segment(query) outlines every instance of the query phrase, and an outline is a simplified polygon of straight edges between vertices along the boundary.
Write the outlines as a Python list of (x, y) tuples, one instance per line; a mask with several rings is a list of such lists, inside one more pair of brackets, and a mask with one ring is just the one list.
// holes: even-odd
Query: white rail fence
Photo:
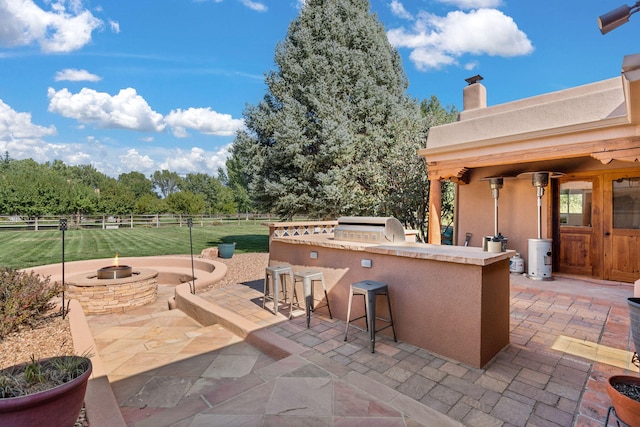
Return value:
[(110, 229), (144, 227), (187, 226), (190, 217), (194, 226), (230, 225), (235, 224), (241, 225), (249, 222), (259, 224), (267, 222), (278, 221), (278, 219), (266, 214), (249, 213), (237, 215), (175, 215), (169, 214), (147, 215), (84, 215), (52, 216), (44, 216), (29, 218), (7, 215), (0, 215), (0, 230), (49, 230), (58, 228), (60, 224), (60, 219), (66, 219), (68, 229)]

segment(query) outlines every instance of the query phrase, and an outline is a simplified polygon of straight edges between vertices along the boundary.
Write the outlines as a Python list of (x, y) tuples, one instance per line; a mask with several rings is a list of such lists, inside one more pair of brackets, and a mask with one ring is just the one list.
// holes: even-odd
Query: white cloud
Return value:
[[(65, 164), (74, 166), (75, 165), (87, 165), (92, 164), (92, 155), (88, 153), (84, 152), (72, 152), (65, 156)], [(58, 159), (59, 157), (55, 157)]]
[(0, 140), (6, 143), (11, 141), (28, 140), (38, 139), (45, 136), (57, 134), (55, 126), (45, 127), (31, 123), (31, 113), (17, 112), (0, 99)]
[(190, 108), (186, 110), (177, 109), (172, 111), (165, 117), (165, 121), (172, 129), (174, 136), (179, 137), (184, 137), (188, 136), (186, 129), (193, 129), (205, 134), (224, 136), (231, 136), (243, 126), (243, 120), (239, 119), (233, 119), (231, 115), (219, 113), (208, 108)]
[(40, 163), (60, 159), (69, 164), (87, 164), (92, 156), (84, 152), (80, 144), (55, 144), (47, 142), (42, 138), (57, 134), (55, 126), (45, 127), (31, 123), (31, 113), (17, 112), (0, 99), (0, 153), (8, 152), (10, 157), (14, 159), (25, 159), (30, 158)]
[(67, 88), (57, 91), (50, 87), (48, 91), (49, 103), (49, 111), (69, 118), (73, 118), (83, 123), (95, 123), (102, 128), (120, 128), (133, 130), (158, 132), (163, 130), (165, 126), (162, 120), (162, 115), (152, 110), (145, 100), (132, 88), (123, 89), (115, 96), (90, 89), (84, 88), (77, 94), (71, 94)]
[(158, 169), (167, 169), (182, 174), (203, 172), (212, 175), (217, 171), (218, 167), (225, 167), (225, 163), (229, 155), (229, 145), (219, 149), (215, 152), (208, 152), (203, 149), (198, 147), (194, 147), (188, 152), (178, 149), (173, 151), (171, 155), (166, 158), (165, 162), (160, 165)]
[(80, 144), (66, 143), (58, 144), (50, 143), (38, 138), (24, 138), (19, 140), (7, 141), (0, 139), (0, 153), (8, 152), (10, 157), (17, 160), (30, 158), (39, 163), (50, 162), (54, 160), (61, 160), (67, 165), (90, 164), (92, 159), (96, 158), (100, 158), (98, 153), (87, 153), (82, 151), (84, 147)]
[(260, 12), (266, 12), (268, 8), (267, 7), (267, 6), (262, 3), (250, 0), (240, 0), (241, 3), (247, 7), (253, 10)]
[(447, 4), (463, 9), (493, 8), (499, 7), (503, 4), (502, 0), (438, 0), (442, 3)]
[[(208, 151), (194, 146), (189, 152), (175, 148), (167, 149), (156, 146), (120, 146), (117, 141), (111, 139), (101, 140), (94, 136), (88, 136), (83, 142), (74, 142), (50, 143), (43, 138), (57, 134), (54, 126), (46, 127), (32, 123), (31, 113), (17, 112), (0, 99), (0, 154), (7, 152), (12, 159), (25, 159), (30, 158), (40, 163), (48, 162), (58, 159), (69, 165), (91, 165), (101, 172), (116, 178), (119, 174), (135, 171), (148, 175), (159, 169), (167, 169), (181, 173), (196, 173), (200, 172), (215, 175), (219, 167), (224, 167), (229, 154), (230, 144)], [(146, 138), (141, 138), (148, 142), (153, 141)]]
[(391, 10), (392, 14), (400, 18), (405, 19), (412, 20), (413, 16), (407, 11), (402, 3), (398, 0), (392, 0), (389, 6)]
[(112, 32), (118, 34), (120, 33), (120, 26), (118, 22), (113, 20), (109, 20), (108, 22)]
[(154, 171), (155, 162), (147, 155), (141, 155), (137, 149), (132, 148), (132, 149), (127, 150), (126, 154), (119, 156), (122, 171), (127, 171), (124, 173), (131, 171), (138, 171), (144, 173), (141, 171)]
[(477, 61), (471, 61), (469, 62), (464, 64), (464, 69), (469, 71), (474, 69), (478, 67), (479, 65)]
[(0, 5), (0, 46), (10, 47), (28, 46), (36, 42), (44, 53), (69, 52), (80, 49), (91, 41), (92, 32), (102, 27), (102, 21), (96, 18), (87, 9), (82, 9), (80, 0), (60, 0), (50, 3), (50, 11), (43, 10), (31, 0), (1, 0)]
[(416, 48), (410, 53), (409, 58), (420, 70), (437, 69), (441, 68), (444, 66), (456, 64), (455, 58), (440, 51), (435, 49), (421, 48)]
[(218, 113), (210, 108), (193, 108), (173, 110), (164, 117), (152, 109), (143, 97), (137, 94), (136, 90), (132, 88), (122, 89), (116, 96), (86, 88), (81, 89), (79, 93), (73, 94), (67, 88), (57, 91), (50, 87), (48, 91), (49, 103), (49, 111), (66, 117), (75, 119), (84, 124), (94, 124), (101, 128), (120, 128), (138, 131), (155, 132), (162, 132), (167, 125), (171, 127), (172, 133), (179, 138), (188, 137), (188, 130), (193, 130), (203, 134), (219, 136), (232, 136), (245, 125), (243, 119), (235, 119), (229, 114)]
[(509, 57), (529, 54), (533, 51), (533, 47), (526, 34), (519, 29), (512, 18), (495, 9), (479, 9), (468, 12), (454, 11), (442, 17), (425, 12), (420, 12), (412, 28), (407, 29), (403, 27), (391, 30), (387, 33), (390, 43), (397, 48), (408, 48), (413, 49), (410, 55), (411, 60), (419, 70), (437, 69), (447, 65), (457, 64), (458, 58), (464, 55), (485, 55)]
[(100, 81), (102, 78), (83, 69), (64, 69), (64, 70), (57, 72), (54, 78), (56, 82), (57, 81), (90, 81), (94, 82), (96, 81)]

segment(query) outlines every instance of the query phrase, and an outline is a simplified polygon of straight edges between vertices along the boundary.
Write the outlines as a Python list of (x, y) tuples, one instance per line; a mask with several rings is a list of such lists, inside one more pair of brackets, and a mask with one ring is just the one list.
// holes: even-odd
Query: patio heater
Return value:
[(552, 239), (542, 238), (542, 198), (548, 185), (550, 177), (557, 177), (562, 174), (559, 173), (544, 171), (538, 172), (530, 172), (521, 175), (531, 175), (532, 185), (536, 188), (537, 198), (537, 239), (528, 239), (528, 270), (527, 275), (530, 279), (537, 280), (553, 280), (552, 275)]
[[(498, 206), (499, 192), (502, 188), (504, 184), (504, 180), (513, 179), (512, 177), (495, 176), (497, 177), (491, 177), (481, 178), (481, 180), (489, 182), (490, 187), (494, 201), (494, 236), (498, 236), (499, 234), (498, 217), (499, 219), (498, 210)], [(483, 238), (486, 239), (491, 237), (493, 236), (487, 236)], [(485, 244), (483, 240), (483, 249)]]

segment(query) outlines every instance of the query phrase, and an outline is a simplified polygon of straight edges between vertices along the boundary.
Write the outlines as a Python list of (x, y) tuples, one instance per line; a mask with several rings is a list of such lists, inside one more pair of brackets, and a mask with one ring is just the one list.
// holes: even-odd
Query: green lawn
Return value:
[[(122, 257), (180, 254), (190, 254), (190, 236), (189, 227), (181, 227), (101, 229), (95, 230), (69, 230), (64, 233), (65, 261), (72, 261), (113, 257), (117, 254)], [(62, 262), (62, 231), (0, 231), (0, 267), (22, 268)], [(268, 227), (255, 224), (196, 227), (191, 228), (194, 255), (199, 255), (202, 249), (215, 246), (220, 243), (236, 242), (236, 253), (259, 252), (268, 252)]]

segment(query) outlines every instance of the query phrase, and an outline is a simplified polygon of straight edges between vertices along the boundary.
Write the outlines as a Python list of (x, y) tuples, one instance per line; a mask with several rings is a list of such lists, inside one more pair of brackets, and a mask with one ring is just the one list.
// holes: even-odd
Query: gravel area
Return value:
[(26, 362), (31, 360), (32, 355), (37, 359), (63, 355), (70, 355), (74, 354), (68, 319), (63, 319), (61, 315), (55, 315), (43, 319), (39, 326), (34, 329), (27, 329), (9, 335), (0, 341), (0, 353), (2, 356), (0, 359), (0, 369)]
[(248, 253), (246, 254), (234, 254), (232, 258), (225, 259), (221, 258), (214, 258), (214, 260), (226, 264), (228, 269), (226, 275), (222, 280), (208, 289), (214, 289), (234, 284), (247, 282), (257, 280), (263, 280), (265, 275), (265, 268), (267, 267), (269, 255), (268, 253)]

